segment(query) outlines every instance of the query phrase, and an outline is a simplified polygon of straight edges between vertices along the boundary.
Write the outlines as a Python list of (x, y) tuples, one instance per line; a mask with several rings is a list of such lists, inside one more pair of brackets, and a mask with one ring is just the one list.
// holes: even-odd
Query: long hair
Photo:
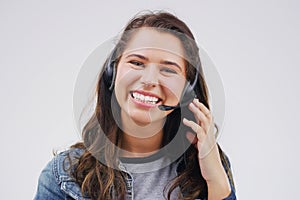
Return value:
[[(108, 89), (106, 81), (101, 76), (102, 72), (99, 77), (96, 90), (96, 107), (94, 112), (82, 131), (83, 142), (75, 144), (70, 148), (79, 148), (87, 150), (80, 156), (77, 162), (73, 162), (72, 174), (81, 187), (82, 193), (87, 195), (93, 199), (124, 199), (126, 194), (125, 173), (118, 169), (118, 152), (116, 146), (119, 145), (122, 132), (119, 128), (115, 120), (113, 113), (118, 111), (119, 108), (112, 110), (114, 100), (112, 91)], [(199, 51), (192, 33), (185, 23), (170, 13), (162, 12), (150, 12), (145, 14), (140, 14), (134, 17), (127, 25), (116, 47), (117, 54), (121, 55), (126, 45), (131, 36), (128, 32), (133, 32), (139, 28), (145, 27), (156, 28), (174, 35), (180, 39), (188, 59), (194, 62), (186, 62), (186, 79), (192, 83), (195, 79), (196, 70), (194, 66), (196, 62), (198, 73), (197, 83), (194, 89), (197, 98), (209, 109), (208, 92), (202, 69), (199, 55)], [(175, 177), (165, 188), (166, 198), (170, 199), (171, 194), (175, 188), (179, 187), (184, 199), (193, 199), (200, 196), (204, 197), (207, 196), (207, 187), (206, 182), (202, 176), (199, 166), (196, 148), (192, 145), (187, 148), (182, 156), (185, 164), (182, 172)], [(176, 109), (168, 115), (163, 130), (163, 137), (162, 146), (166, 146), (176, 135), (186, 129), (180, 130), (179, 125), (182, 120), (181, 114), (182, 110)], [(220, 157), (230, 178), (229, 163), (219, 146)], [(174, 32), (180, 33), (191, 39), (183, 41), (179, 34), (174, 34)], [(191, 119), (194, 115), (189, 111), (185, 109), (184, 113), (188, 113)], [(108, 64), (109, 60), (105, 60), (104, 67)], [(187, 140), (183, 136), (181, 140)]]

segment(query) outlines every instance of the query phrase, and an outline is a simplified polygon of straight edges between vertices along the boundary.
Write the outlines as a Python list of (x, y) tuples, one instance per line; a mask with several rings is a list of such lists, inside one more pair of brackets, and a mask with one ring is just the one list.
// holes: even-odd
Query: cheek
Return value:
[(179, 101), (181, 97), (185, 84), (185, 79), (183, 78), (179, 79), (175, 79), (166, 81), (163, 83), (165, 91), (165, 93), (168, 97), (168, 99), (170, 99), (174, 100)]
[(139, 74), (135, 73), (134, 70), (133, 70), (125, 65), (119, 65), (117, 70), (117, 74), (115, 80), (115, 93), (117, 97), (117, 98), (123, 96), (128, 92), (135, 81), (139, 78)]
[(122, 82), (124, 81), (124, 76), (128, 75), (128, 74), (130, 70), (122, 65), (118, 65), (116, 74), (115, 83), (117, 85), (118, 85)]
[(126, 79), (123, 77), (128, 73), (127, 71), (129, 70), (127, 70), (122, 67), (118, 66), (117, 71), (117, 73), (115, 79), (115, 85), (114, 90), (117, 100), (120, 105), (122, 105), (122, 101), (120, 100), (124, 99), (125, 92), (125, 88), (127, 87)]

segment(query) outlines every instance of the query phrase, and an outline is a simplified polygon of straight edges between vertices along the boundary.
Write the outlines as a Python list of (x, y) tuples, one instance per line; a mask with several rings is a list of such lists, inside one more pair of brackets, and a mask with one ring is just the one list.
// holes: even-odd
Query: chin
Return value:
[(146, 126), (151, 124), (152, 123), (152, 119), (151, 118), (150, 113), (140, 112), (131, 112), (129, 115), (129, 116), (137, 125), (142, 126)]

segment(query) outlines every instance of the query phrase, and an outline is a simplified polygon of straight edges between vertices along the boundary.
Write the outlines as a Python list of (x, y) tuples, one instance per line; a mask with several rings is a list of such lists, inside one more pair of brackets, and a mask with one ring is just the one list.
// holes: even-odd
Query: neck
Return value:
[(124, 151), (120, 154), (124, 157), (145, 157), (150, 155), (158, 151), (161, 147), (162, 140), (163, 136), (162, 129), (161, 131), (157, 133), (150, 137), (144, 138), (136, 137), (129, 134), (125, 133), (122, 134), (122, 138), (121, 147)]
[(161, 147), (162, 142), (163, 138), (163, 128), (164, 120), (157, 121), (146, 124), (142, 124), (134, 122), (131, 118), (126, 118), (125, 119), (123, 115), (122, 122), (122, 131), (123, 131), (121, 139), (121, 147), (124, 151), (121, 154), (121, 156), (126, 157), (143, 157), (148, 156), (158, 151)]

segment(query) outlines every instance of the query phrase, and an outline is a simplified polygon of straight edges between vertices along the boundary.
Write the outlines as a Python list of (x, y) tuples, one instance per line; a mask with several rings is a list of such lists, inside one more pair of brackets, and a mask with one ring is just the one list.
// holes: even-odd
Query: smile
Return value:
[(133, 98), (137, 101), (148, 104), (154, 105), (160, 102), (161, 100), (161, 99), (157, 97), (150, 94), (143, 94), (139, 92), (130, 92), (132, 97)]

